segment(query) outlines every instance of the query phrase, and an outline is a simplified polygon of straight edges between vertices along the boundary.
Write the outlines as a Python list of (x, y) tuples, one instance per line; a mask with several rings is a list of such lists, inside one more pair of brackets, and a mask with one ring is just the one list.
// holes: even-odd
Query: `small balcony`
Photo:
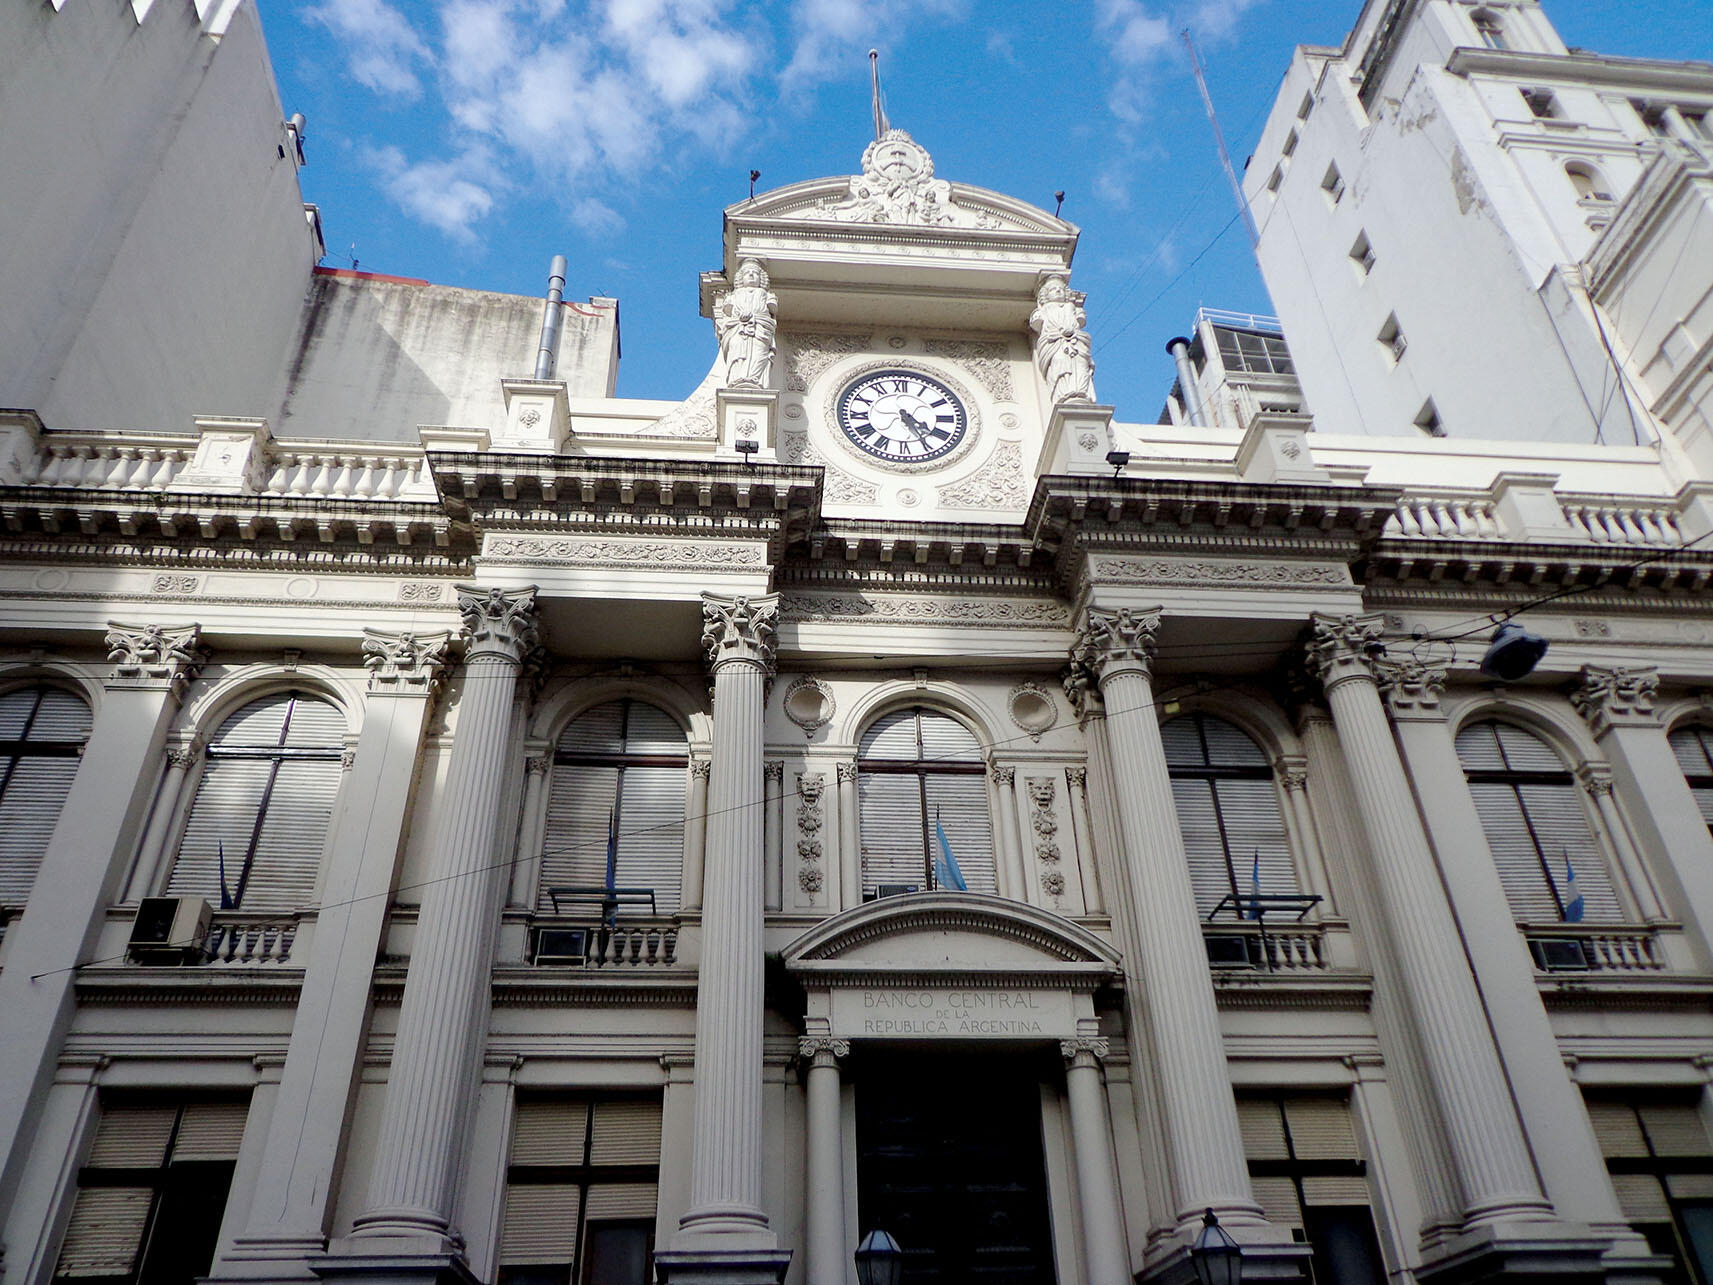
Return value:
[(531, 928), (529, 938), (529, 962), (538, 968), (593, 970), (629, 970), (655, 967), (670, 968), (677, 965), (678, 925), (671, 919), (656, 916), (607, 920), (580, 918), (538, 917)]
[(1554, 975), (1575, 974), (1656, 973), (1668, 969), (1656, 931), (1650, 927), (1623, 925), (1599, 926), (1557, 924), (1549, 926), (1523, 926), (1522, 930), (1537, 971)]

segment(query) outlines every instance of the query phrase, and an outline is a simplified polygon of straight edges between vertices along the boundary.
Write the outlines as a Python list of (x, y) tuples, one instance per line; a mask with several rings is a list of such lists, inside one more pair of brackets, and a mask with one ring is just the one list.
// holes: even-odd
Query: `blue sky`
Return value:
[[(613, 294), (621, 300), (621, 396), (682, 398), (706, 371), (714, 349), (710, 324), (696, 314), (697, 273), (720, 265), (720, 209), (747, 194), (749, 169), (763, 172), (757, 190), (855, 169), (872, 132), (866, 49), (878, 46), (890, 120), (930, 148), (938, 176), (997, 189), (1052, 208), (1055, 190), (1065, 190), (1064, 216), (1082, 227), (1073, 284), (1087, 292), (1099, 394), (1126, 420), (1153, 419), (1172, 380), (1164, 340), (1185, 329), (1198, 305), (1270, 313), (1177, 33), (1194, 29), (1235, 163), (1249, 154), (1295, 44), (1338, 44), (1361, 7), (1353, 0), (706, 0), (260, 0), (284, 110), (308, 116), (305, 197), (321, 206), (330, 264), (511, 293), (540, 294), (552, 254), (569, 256), (568, 298)], [(1635, 0), (1558, 0), (1546, 7), (1568, 44), (1612, 54), (1713, 60), (1708, 0), (1653, 0), (1639, 22)]]

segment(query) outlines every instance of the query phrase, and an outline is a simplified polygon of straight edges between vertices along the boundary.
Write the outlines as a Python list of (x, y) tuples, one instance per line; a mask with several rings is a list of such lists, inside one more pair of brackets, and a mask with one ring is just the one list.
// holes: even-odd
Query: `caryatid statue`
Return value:
[(738, 268), (733, 288), (716, 296), (713, 316), (725, 374), (724, 387), (764, 388), (768, 386), (775, 347), (777, 297), (768, 290), (769, 277), (759, 261), (746, 258)]
[(1052, 407), (1069, 400), (1094, 401), (1094, 391), (1092, 383), (1093, 365), (1090, 340), (1080, 294), (1071, 291), (1065, 278), (1057, 275), (1047, 278), (1039, 288), (1036, 308), (1030, 319), (1031, 329), (1036, 332), (1035, 358), (1048, 391), (1048, 402)]

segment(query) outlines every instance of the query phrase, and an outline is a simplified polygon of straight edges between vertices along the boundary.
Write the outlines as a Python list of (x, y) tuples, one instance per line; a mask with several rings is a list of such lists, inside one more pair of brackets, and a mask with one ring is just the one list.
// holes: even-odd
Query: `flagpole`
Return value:
[(889, 122), (885, 112), (878, 74), (878, 50), (872, 49), (868, 51), (871, 66), (872, 101), (875, 133), (876, 140), (883, 138), (890, 128)]

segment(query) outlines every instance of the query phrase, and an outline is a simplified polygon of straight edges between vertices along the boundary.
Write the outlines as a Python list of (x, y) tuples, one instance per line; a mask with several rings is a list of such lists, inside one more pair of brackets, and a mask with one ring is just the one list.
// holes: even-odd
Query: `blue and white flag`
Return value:
[(236, 902), (228, 888), (226, 869), (224, 858), (223, 841), (217, 841), (217, 856), (221, 910), (230, 910), (236, 908)]
[(1566, 850), (1563, 854), (1566, 873), (1564, 893), (1563, 921), (1569, 923), (1579, 923), (1583, 921), (1585, 910), (1585, 900), (1576, 883), (1576, 875)]
[(1250, 884), (1250, 902), (1247, 917), (1259, 921), (1262, 917), (1262, 909), (1259, 898), (1262, 896), (1260, 858), (1258, 849), (1254, 852)]
[(968, 892), (967, 883), (956, 860), (943, 827), (936, 812), (935, 827), (937, 851), (934, 861), (934, 873), (936, 885), (941, 888)]
[(616, 808), (610, 810), (604, 879), (604, 887), (607, 894), (603, 904), (603, 918), (611, 924), (616, 918), (617, 901), (613, 895), (616, 885), (618, 836)]

